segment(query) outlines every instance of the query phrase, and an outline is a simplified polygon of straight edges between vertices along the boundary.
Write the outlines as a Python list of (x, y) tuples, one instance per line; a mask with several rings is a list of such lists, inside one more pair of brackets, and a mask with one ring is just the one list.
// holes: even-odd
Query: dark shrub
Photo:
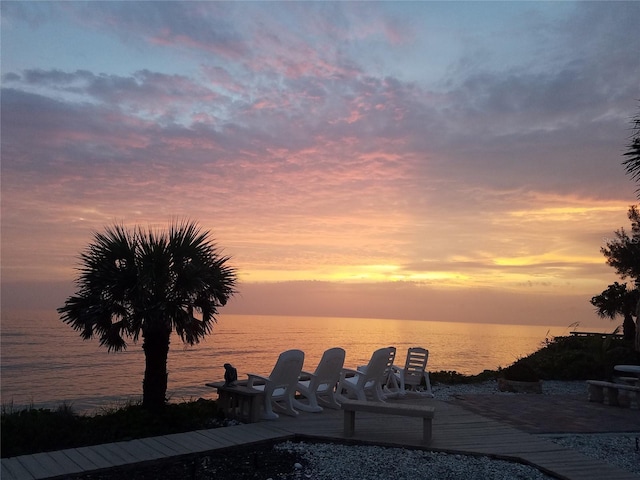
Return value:
[(540, 380), (540, 377), (533, 367), (524, 360), (519, 360), (507, 368), (500, 370), (501, 376), (507, 380), (523, 382), (536, 382)]

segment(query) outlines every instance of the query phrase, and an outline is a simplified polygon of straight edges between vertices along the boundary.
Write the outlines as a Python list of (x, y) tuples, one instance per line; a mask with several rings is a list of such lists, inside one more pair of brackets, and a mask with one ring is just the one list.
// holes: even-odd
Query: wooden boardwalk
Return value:
[[(218, 450), (236, 446), (288, 439), (308, 439), (344, 441), (342, 411), (325, 410), (321, 413), (302, 413), (296, 418), (282, 416), (274, 421), (169, 435), (2, 459), (1, 479), (8, 480), (62, 479), (80, 473), (197, 454), (209, 453), (213, 455)], [(527, 463), (561, 479), (574, 480), (599, 480), (603, 479), (638, 480), (640, 476), (616, 468), (540, 437), (473, 413), (458, 406), (431, 399), (414, 400), (401, 400), (408, 403), (418, 402), (434, 406), (436, 410), (433, 426), (433, 438), (427, 449), (458, 453), (485, 454)], [(422, 448), (422, 419), (359, 413), (357, 418), (355, 434), (349, 441), (399, 447)]]

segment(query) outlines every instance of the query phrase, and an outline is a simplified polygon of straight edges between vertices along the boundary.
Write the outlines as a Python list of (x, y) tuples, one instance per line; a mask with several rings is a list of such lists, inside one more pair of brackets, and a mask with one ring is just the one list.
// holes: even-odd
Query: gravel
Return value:
[[(511, 395), (522, 395), (518, 393), (506, 392), (502, 392), (498, 390), (496, 381), (485, 381), (487, 382), (469, 384), (449, 385), (440, 384), (433, 388), (434, 397), (439, 400), (447, 401), (453, 396), (457, 395), (476, 394)], [(585, 394), (585, 381), (553, 381), (545, 380), (541, 395), (576, 394)]]
[(551, 435), (542, 435), (552, 441), (566, 447), (580, 452), (587, 456), (598, 459), (624, 470), (640, 475), (640, 432), (632, 432), (634, 433), (606, 434)]
[(479, 480), (508, 480), (519, 479), (544, 480), (553, 478), (532, 467), (518, 463), (493, 459), (483, 456), (458, 455), (435, 452), (371, 446), (351, 446), (335, 444), (316, 444), (286, 442), (275, 446), (276, 450), (296, 453), (300, 459), (294, 467), (294, 472), (270, 478), (284, 480), (304, 479), (313, 480), (376, 480), (380, 479), (411, 480), (422, 478)]

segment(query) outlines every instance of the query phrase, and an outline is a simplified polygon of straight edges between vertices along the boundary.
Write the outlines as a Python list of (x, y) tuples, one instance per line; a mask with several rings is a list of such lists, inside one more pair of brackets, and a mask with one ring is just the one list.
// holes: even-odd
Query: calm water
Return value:
[[(435, 322), (427, 321), (305, 317), (290, 317), (222, 315), (211, 336), (195, 347), (185, 347), (177, 337), (173, 338), (169, 355), (169, 397), (175, 401), (198, 398), (215, 398), (215, 392), (204, 383), (222, 379), (224, 374), (223, 363), (230, 362), (237, 368), (240, 378), (246, 378), (246, 372), (268, 374), (280, 352), (294, 347), (305, 351), (305, 370), (314, 370), (325, 349), (341, 345), (347, 352), (345, 365), (349, 367), (366, 364), (372, 352), (380, 347), (392, 345), (398, 348), (398, 364), (402, 363), (408, 346), (422, 346), (430, 350), (429, 366), (431, 370), (454, 370), (468, 375), (507, 365), (539, 348), (546, 336), (567, 335), (567, 329), (562, 327), (528, 326)], [(64, 401), (72, 404), (76, 411), (95, 411), (102, 407), (112, 407), (130, 400), (139, 400), (142, 388), (144, 359), (140, 344), (130, 346), (126, 352), (108, 353), (95, 340), (83, 341), (71, 328), (60, 321), (56, 312), (3, 312), (1, 328), (1, 400), (3, 405), (47, 407), (56, 407)]]

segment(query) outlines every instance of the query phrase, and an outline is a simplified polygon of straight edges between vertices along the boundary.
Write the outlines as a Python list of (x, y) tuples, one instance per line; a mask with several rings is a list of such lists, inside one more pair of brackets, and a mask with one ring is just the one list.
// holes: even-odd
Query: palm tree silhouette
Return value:
[(181, 221), (172, 223), (167, 233), (139, 228), (128, 230), (122, 225), (109, 226), (104, 233), (96, 233), (93, 241), (81, 255), (80, 274), (76, 281), (77, 293), (66, 300), (64, 306), (58, 309), (61, 319), (75, 330), (86, 340), (95, 337), (110, 351), (126, 350), (128, 338), (136, 343), (142, 335), (145, 358), (145, 371), (143, 385), (143, 406), (150, 409), (161, 408), (166, 402), (167, 379), (167, 359), (171, 334), (174, 330), (184, 343), (194, 345), (211, 332), (219, 309), (235, 292), (236, 270), (228, 264), (229, 257), (222, 256), (211, 239), (209, 231), (202, 231), (193, 221)]
[(630, 142), (627, 146), (627, 150), (623, 155), (627, 158), (621, 163), (624, 165), (626, 172), (639, 186), (636, 192), (640, 200), (640, 114), (639, 112), (632, 121), (633, 126), (632, 129), (632, 133)]
[(633, 317), (639, 298), (638, 289), (628, 289), (626, 284), (622, 284), (615, 282), (599, 295), (592, 297), (590, 302), (596, 309), (596, 313), (603, 318), (607, 317), (612, 320), (618, 316), (623, 316), (623, 334), (625, 339), (633, 341), (636, 334), (636, 325), (634, 322)]

